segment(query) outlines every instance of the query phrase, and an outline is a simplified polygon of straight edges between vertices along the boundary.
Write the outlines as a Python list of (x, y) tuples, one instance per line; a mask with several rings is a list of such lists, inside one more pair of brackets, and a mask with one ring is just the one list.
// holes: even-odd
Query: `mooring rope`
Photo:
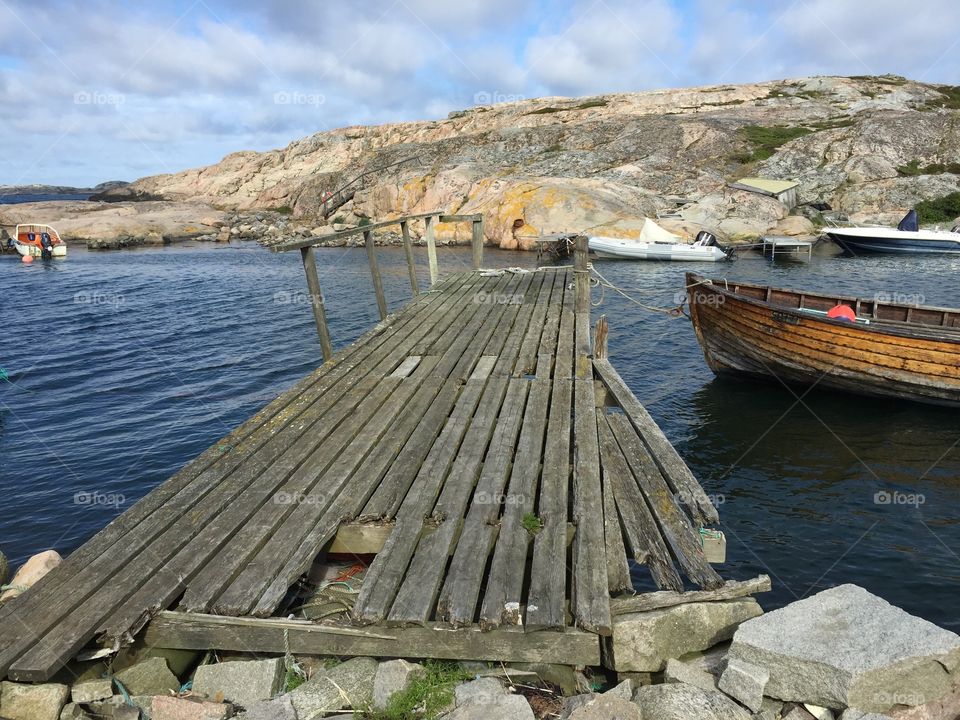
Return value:
[(660, 313), (674, 318), (682, 316), (682, 303), (675, 307), (660, 307), (649, 305), (638, 300), (609, 280), (590, 263), (588, 266), (588, 270), (594, 273), (599, 279), (598, 285), (612, 289), (629, 301), (648, 311)]

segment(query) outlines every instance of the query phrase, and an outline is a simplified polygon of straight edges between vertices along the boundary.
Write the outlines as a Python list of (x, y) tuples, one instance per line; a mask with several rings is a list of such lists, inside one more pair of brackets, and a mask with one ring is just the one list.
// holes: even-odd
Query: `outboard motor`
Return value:
[(41, 236), (41, 259), (48, 260), (52, 258), (52, 248), (53, 244), (50, 235), (44, 231)]
[(710, 232), (702, 229), (696, 236), (694, 244), (700, 246), (718, 246), (719, 244), (717, 241), (716, 236)]

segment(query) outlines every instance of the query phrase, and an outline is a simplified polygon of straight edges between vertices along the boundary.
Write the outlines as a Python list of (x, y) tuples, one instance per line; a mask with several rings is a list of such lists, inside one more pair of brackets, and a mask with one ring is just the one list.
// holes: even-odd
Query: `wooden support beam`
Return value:
[(472, 249), (473, 269), (478, 270), (482, 267), (483, 259), (483, 245), (484, 241), (483, 224), (483, 218), (481, 214), (479, 221), (475, 219), (472, 223)]
[(601, 315), (596, 324), (595, 328), (593, 346), (593, 355), (595, 359), (605, 359), (607, 356), (608, 324), (605, 315)]
[(384, 290), (376, 256), (376, 252), (372, 232), (369, 230), (363, 233), (371, 273), (373, 281), (380, 318), (382, 321), (386, 318), (388, 313)]
[(406, 221), (438, 216), (440, 212), (434, 212), (411, 215), (356, 227), (320, 236), (316, 236), (293, 241), (284, 241), (273, 243), (262, 243), (273, 252), (283, 252), (316, 245), (320, 243), (339, 240), (370, 231), (378, 230), (400, 224), (402, 221)]
[(584, 235), (577, 235), (574, 257), (575, 303), (575, 312), (589, 314), (591, 305), (590, 294), (590, 282), (587, 258), (588, 252), (588, 238)]
[(425, 218), (425, 235), (427, 247), (431, 285), (436, 284), (438, 277), (438, 265), (437, 261), (434, 216), (430, 215)]
[(312, 306), (323, 357), (325, 362), (331, 359), (333, 355), (333, 351), (326, 318), (324, 301), (317, 271), (315, 255), (313, 247), (302, 247), (301, 251), (302, 261), (304, 268)]
[(439, 215), (439, 222), (443, 223), (464, 222), (471, 222), (482, 221), (483, 215), (479, 213), (475, 214), (451, 214)]
[(419, 295), (419, 287), (417, 278), (408, 219), (401, 222), (401, 230), (405, 254), (407, 263), (412, 292), (415, 297)]
[(262, 653), (284, 653), (287, 649), (294, 654), (418, 658), (505, 662), (540, 662), (547, 657), (551, 663), (579, 666), (600, 665), (600, 643), (597, 635), (577, 630), (526, 632), (515, 629), (482, 631), (476, 626), (452, 630), (449, 625), (430, 623), (424, 627), (388, 628), (380, 626), (361, 628), (322, 625), (307, 621), (277, 619), (240, 618), (188, 613), (160, 612), (148, 626), (145, 640), (148, 646), (168, 649), (221, 650)]
[(772, 587), (770, 577), (766, 575), (761, 575), (756, 578), (744, 581), (728, 581), (718, 589), (682, 592), (668, 591), (661, 591), (611, 599), (611, 611), (614, 616), (660, 609), (687, 603), (723, 601), (770, 591)]
[(619, 406), (624, 410), (670, 487), (683, 505), (687, 507), (693, 519), (703, 527), (719, 521), (718, 513), (700, 484), (659, 427), (607, 359), (594, 359), (595, 371)]

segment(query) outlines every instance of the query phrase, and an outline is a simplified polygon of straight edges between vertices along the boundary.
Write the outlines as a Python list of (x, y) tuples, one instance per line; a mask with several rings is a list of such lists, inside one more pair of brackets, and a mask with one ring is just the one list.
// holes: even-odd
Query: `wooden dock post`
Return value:
[(372, 231), (367, 230), (363, 233), (367, 253), (375, 291), (378, 308), (381, 321), (387, 317), (387, 306), (381, 277), (377, 261)]
[(575, 304), (575, 312), (589, 314), (591, 305), (590, 292), (590, 279), (587, 259), (588, 253), (588, 238), (584, 235), (577, 235), (574, 258)]
[(409, 275), (413, 296), (419, 296), (419, 289), (415, 266), (412, 244), (409, 228), (409, 220), (404, 220), (400, 223), (406, 259), (408, 266)]
[(438, 270), (436, 250), (436, 245), (434, 221), (434, 216), (427, 216), (425, 220), (425, 233), (428, 255), (431, 286), (435, 284), (438, 278)]
[(314, 250), (312, 246), (301, 248), (302, 261), (304, 268), (309, 292), (324, 361), (330, 360), (333, 355), (333, 351), (326, 318), (324, 301), (318, 277)]
[(481, 215), (478, 220), (472, 221), (472, 240), (473, 262), (473, 270), (477, 270), (481, 269), (483, 260), (484, 227), (483, 216)]

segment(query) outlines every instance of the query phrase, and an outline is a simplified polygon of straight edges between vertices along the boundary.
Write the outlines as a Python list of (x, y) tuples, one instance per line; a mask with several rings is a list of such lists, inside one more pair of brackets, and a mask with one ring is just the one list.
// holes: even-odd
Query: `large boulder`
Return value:
[(298, 718), (310, 718), (344, 709), (364, 709), (372, 703), (374, 680), (378, 665), (377, 661), (371, 658), (358, 657), (317, 674), (305, 683), (287, 695), (292, 703)]
[(386, 709), (392, 696), (407, 689), (412, 681), (417, 677), (423, 675), (425, 671), (423, 666), (400, 659), (380, 663), (375, 674), (373, 689), (373, 709), (381, 711)]
[(739, 624), (763, 614), (759, 605), (752, 597), (718, 602), (689, 603), (641, 613), (626, 614), (615, 618), (610, 646), (609, 659), (612, 669), (621, 672), (637, 671), (656, 672), (664, 668), (668, 659), (677, 658), (687, 653), (705, 650), (732, 637)]
[(225, 700), (234, 705), (248, 708), (259, 702), (272, 699), (279, 691), (284, 678), (284, 664), (281, 658), (259, 660), (223, 662), (198, 667), (194, 676), (192, 691), (211, 699)]
[(61, 684), (22, 684), (4, 681), (0, 685), (0, 717), (12, 720), (58, 720), (69, 694), (69, 687)]
[(858, 586), (848, 584), (833, 588), (742, 624), (735, 634), (729, 653), (730, 661), (738, 659), (766, 669), (770, 676), (764, 693), (782, 700), (808, 703), (836, 709), (854, 707), (867, 712), (884, 712), (896, 705), (919, 705), (946, 695), (952, 688), (951, 674), (960, 666), (960, 637), (895, 607)]
[(55, 551), (49, 550), (30, 557), (27, 561), (16, 573), (9, 583), (10, 589), (0, 594), (0, 603), (9, 600), (19, 595), (37, 582), (44, 576), (62, 562), (61, 556)]
[(640, 707), (642, 718), (653, 720), (750, 720), (750, 714), (731, 699), (719, 692), (706, 690), (685, 684), (662, 684), (639, 688), (634, 695), (633, 702)]

